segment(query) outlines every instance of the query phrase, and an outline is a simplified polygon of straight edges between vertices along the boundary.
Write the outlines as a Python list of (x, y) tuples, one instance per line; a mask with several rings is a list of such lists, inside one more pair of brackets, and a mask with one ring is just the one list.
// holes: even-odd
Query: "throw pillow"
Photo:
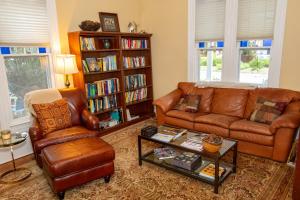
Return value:
[(263, 123), (270, 124), (283, 113), (285, 109), (288, 104), (287, 102), (273, 102), (260, 97), (257, 99), (256, 106), (256, 107), (250, 118), (251, 122), (252, 121)]
[(55, 131), (67, 128), (72, 126), (71, 115), (71, 113), (69, 109), (67, 101), (65, 99), (61, 99), (51, 103), (39, 104), (33, 104), (32, 106), (37, 115), (37, 119), (41, 127), (42, 131), (44, 135)]
[(177, 104), (174, 108), (174, 109), (187, 112), (198, 112), (199, 107), (200, 103), (200, 99), (201, 99), (199, 95), (185, 95), (184, 97), (180, 98), (179, 102)]

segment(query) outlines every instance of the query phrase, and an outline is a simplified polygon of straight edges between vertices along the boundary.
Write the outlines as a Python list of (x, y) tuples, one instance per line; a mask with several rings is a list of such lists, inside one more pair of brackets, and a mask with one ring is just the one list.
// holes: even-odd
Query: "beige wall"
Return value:
[(188, 34), (187, 19), (188, 15), (187, 2), (186, 0), (142, 0), (142, 7), (141, 22), (142, 26), (148, 33), (153, 33), (152, 44), (153, 79), (154, 85), (154, 97), (156, 98), (164, 95), (174, 89), (179, 81), (187, 81), (187, 42)]
[(299, 10), (300, 6), (300, 0), (288, 0), (287, 16), (286, 25), (284, 44), (283, 51), (283, 58), (282, 63), (280, 83), (280, 87), (292, 89), (300, 91), (300, 53), (299, 46), (300, 48), (300, 22), (299, 24), (300, 14)]
[(140, 24), (140, 0), (56, 0), (58, 20), (61, 48), (63, 53), (68, 53), (69, 51), (67, 35), (68, 31), (78, 31), (80, 30), (78, 26), (81, 22), (88, 19), (89, 20), (100, 21), (99, 18), (98, 12), (107, 12), (118, 13), (119, 22), (121, 31), (127, 32), (127, 26), (130, 21), (136, 21), (137, 24)]

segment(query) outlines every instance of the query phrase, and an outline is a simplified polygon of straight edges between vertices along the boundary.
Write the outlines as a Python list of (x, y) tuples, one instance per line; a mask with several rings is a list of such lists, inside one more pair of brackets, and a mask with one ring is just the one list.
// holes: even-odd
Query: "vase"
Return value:
[(108, 39), (104, 39), (106, 40), (103, 40), (103, 46), (105, 49), (109, 49), (111, 45), (110, 46), (110, 41)]

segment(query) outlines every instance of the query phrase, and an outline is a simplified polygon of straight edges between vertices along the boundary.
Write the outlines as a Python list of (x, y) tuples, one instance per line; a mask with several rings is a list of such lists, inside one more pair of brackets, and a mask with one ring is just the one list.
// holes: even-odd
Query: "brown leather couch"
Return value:
[(59, 90), (63, 98), (65, 98), (68, 102), (69, 108), (71, 112), (72, 123), (72, 127), (66, 129), (60, 130), (44, 135), (39, 127), (37, 120), (34, 120), (33, 126), (29, 128), (29, 133), (31, 140), (36, 160), (39, 166), (42, 167), (41, 152), (45, 147), (52, 145), (58, 144), (83, 138), (99, 136), (98, 128), (99, 124), (99, 119), (88, 111), (86, 106), (85, 99), (82, 92), (79, 89), (73, 88), (71, 89), (63, 89)]
[[(277, 161), (286, 162), (292, 143), (296, 129), (300, 124), (300, 92), (283, 89), (265, 88), (248, 89), (226, 88), (217, 88), (209, 87), (203, 88), (195, 87), (194, 83), (181, 82), (175, 90), (165, 96), (153, 101), (156, 107), (156, 111), (158, 124), (167, 124), (186, 128), (192, 130), (219, 135), (227, 138), (231, 138), (239, 141), (238, 146), (238, 151), (272, 159)], [(290, 102), (283, 114), (279, 117), (270, 125), (261, 123), (253, 122), (249, 120), (252, 112), (254, 111), (257, 97), (263, 97), (269, 100), (280, 102)], [(192, 113), (175, 110), (172, 110), (182, 96), (188, 94), (194, 94), (201, 95), (201, 101), (198, 113)]]

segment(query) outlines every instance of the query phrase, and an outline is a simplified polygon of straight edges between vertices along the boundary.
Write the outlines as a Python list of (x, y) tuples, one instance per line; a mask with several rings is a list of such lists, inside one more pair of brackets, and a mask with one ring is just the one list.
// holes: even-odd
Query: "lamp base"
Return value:
[(64, 83), (67, 89), (68, 88), (70, 87), (70, 83), (68, 74), (66, 74), (65, 77), (65, 83)]

